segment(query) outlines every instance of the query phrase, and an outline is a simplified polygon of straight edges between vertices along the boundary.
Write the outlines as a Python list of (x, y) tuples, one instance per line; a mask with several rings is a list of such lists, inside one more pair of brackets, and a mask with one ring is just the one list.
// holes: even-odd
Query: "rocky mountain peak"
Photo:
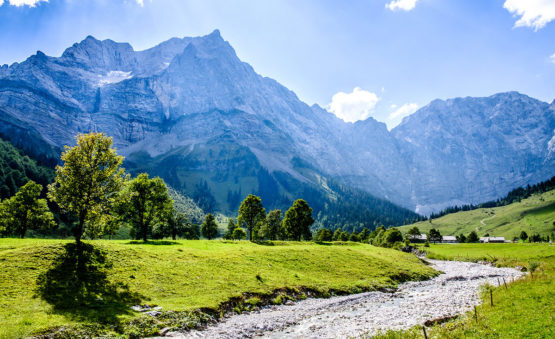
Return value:
[(133, 71), (137, 64), (133, 47), (128, 43), (119, 43), (109, 39), (101, 41), (89, 35), (82, 41), (65, 50), (63, 53), (60, 62), (67, 64), (71, 64), (93, 71)]

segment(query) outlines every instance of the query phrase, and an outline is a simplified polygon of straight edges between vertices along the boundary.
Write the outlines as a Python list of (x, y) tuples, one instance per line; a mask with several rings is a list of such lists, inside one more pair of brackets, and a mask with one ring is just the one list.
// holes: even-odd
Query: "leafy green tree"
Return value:
[(361, 241), (360, 237), (357, 233), (353, 232), (349, 237), (349, 241), (355, 242), (359, 242)]
[(369, 241), (370, 242), (374, 243), (373, 241), (380, 233), (384, 233), (386, 231), (385, 226), (381, 225), (372, 231), (368, 237)]
[(523, 242), (527, 240), (528, 238), (528, 234), (524, 231), (523, 230), (520, 234), (520, 238)]
[(250, 194), (243, 200), (240, 206), (238, 212), (238, 222), (239, 226), (244, 224), (248, 231), (249, 240), (252, 241), (254, 235), (254, 239), (256, 239), (257, 228), (265, 221), (266, 217), (266, 213), (261, 201), (260, 197)]
[(64, 164), (56, 167), (55, 180), (48, 188), (48, 197), (60, 207), (62, 211), (72, 213), (77, 220), (77, 224), (73, 230), (74, 235), (77, 245), (80, 245), (82, 237), (87, 228), (94, 229), (94, 234), (101, 235), (107, 231), (104, 226), (114, 225), (110, 223), (98, 223), (103, 218), (109, 217), (117, 195), (123, 185), (125, 178), (125, 173), (121, 165), (123, 161), (123, 157), (117, 155), (116, 150), (112, 148), (112, 138), (108, 137), (101, 133), (90, 133), (77, 135), (77, 145), (71, 148), (66, 146), (61, 158)]
[(283, 220), (283, 229), (285, 234), (290, 238), (299, 241), (303, 238), (306, 240), (311, 240), (310, 226), (315, 222), (312, 216), (312, 209), (304, 199), (297, 199), (287, 211)]
[(471, 231), (466, 239), (466, 242), (471, 243), (475, 243), (479, 242), (479, 238), (476, 232), (475, 231)]
[(330, 229), (324, 228), (320, 229), (315, 233), (314, 239), (315, 241), (324, 242), (324, 241), (327, 242), (334, 240), (333, 239), (334, 234), (333, 233)]
[(456, 238), (459, 243), (465, 243), (467, 239), (467, 237), (463, 234), (462, 233), (458, 235), (457, 234)]
[(173, 201), (169, 196), (166, 184), (161, 178), (157, 177), (150, 179), (146, 173), (141, 173), (137, 177), (126, 184), (121, 195), (121, 202), (118, 209), (121, 217), (128, 221), (133, 229), (136, 239), (141, 239), (146, 242), (148, 237), (152, 232), (154, 227), (168, 222), (169, 216), (173, 211)]
[(369, 229), (365, 227), (364, 227), (362, 231), (359, 233), (359, 237), (362, 242), (366, 242), (368, 240), (370, 233)]
[(384, 247), (392, 247), (395, 243), (403, 241), (403, 236), (401, 232), (396, 228), (391, 228), (386, 230), (380, 230), (379, 234), (375, 237), (372, 243), (374, 245)]
[(434, 242), (434, 243), (439, 242), (441, 242), (442, 238), (440, 231), (434, 228), (432, 228), (428, 233), (428, 240)]
[(410, 240), (413, 241), (419, 239), (421, 233), (417, 226), (415, 226), (410, 229), (409, 230), (407, 234), (408, 234)]
[(45, 199), (38, 199), (42, 190), (42, 186), (31, 180), (24, 184), (13, 197), (6, 199), (0, 203), (0, 231), (3, 229), (11, 233), (17, 234), (20, 238), (24, 238), (25, 234), (28, 229), (47, 229), (55, 227), (54, 218), (48, 207)]
[(245, 239), (247, 235), (243, 228), (239, 227), (238, 227), (233, 231), (232, 236), (232, 238), (235, 240), (240, 240)]
[(260, 236), (267, 239), (272, 240), (276, 240), (282, 237), (282, 219), (281, 214), (282, 214), (281, 210), (277, 209), (269, 212), (267, 216), (266, 221), (260, 229)]
[(339, 241), (348, 241), (349, 237), (349, 233), (348, 233), (345, 231), (341, 232), (341, 233), (338, 238)]
[(185, 214), (176, 211), (172, 209), (172, 211), (168, 215), (168, 219), (166, 224), (165, 222), (165, 230), (164, 234), (171, 236), (173, 240), (176, 240), (178, 236), (183, 236), (189, 222)]
[(332, 240), (335, 241), (339, 241), (340, 239), (340, 237), (342, 233), (343, 232), (341, 228), (338, 228), (333, 234)]
[(233, 218), (229, 218), (228, 221), (227, 230), (223, 237), (224, 239), (228, 240), (232, 240), (233, 238), (233, 232), (237, 226)]
[(209, 213), (210, 214), (207, 214), (201, 226), (201, 232), (203, 236), (209, 240), (210, 240), (216, 237), (218, 233), (218, 226), (213, 215)]
[(185, 239), (194, 240), (199, 240), (200, 238), (200, 227), (198, 224), (189, 222), (185, 224), (184, 232), (182, 237)]

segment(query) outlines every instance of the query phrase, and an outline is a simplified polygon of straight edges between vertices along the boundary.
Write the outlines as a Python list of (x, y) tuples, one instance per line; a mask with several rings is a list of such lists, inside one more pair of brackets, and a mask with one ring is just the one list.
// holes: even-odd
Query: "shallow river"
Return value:
[(361, 335), (366, 333), (370, 335), (375, 334), (378, 330), (393, 329), (406, 329), (429, 320), (460, 314), (470, 309), (479, 302), (478, 294), (479, 286), (487, 282), (497, 285), (498, 279), (502, 284), (503, 278), (508, 282), (521, 276), (522, 272), (511, 268), (497, 268), (480, 264), (461, 262), (429, 260), (434, 268), (445, 273), (433, 279), (425, 281), (402, 283), (395, 293), (372, 292), (322, 299), (308, 299), (289, 305), (271, 306), (263, 308), (258, 311), (233, 316), (226, 318), (202, 331), (193, 331), (177, 335), (181, 338), (239, 338), (254, 337), (277, 338), (347, 338)]

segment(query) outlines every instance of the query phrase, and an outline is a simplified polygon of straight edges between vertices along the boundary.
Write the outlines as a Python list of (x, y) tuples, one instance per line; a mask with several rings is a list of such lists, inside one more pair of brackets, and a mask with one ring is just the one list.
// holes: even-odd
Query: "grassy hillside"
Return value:
[[(490, 304), (489, 292), (484, 293), (482, 297), (482, 304), (477, 307), (478, 321), (474, 317), (474, 312), (469, 312), (450, 322), (428, 328), (426, 333), (431, 338), (555, 338), (554, 318), (555, 307), (555, 247), (547, 244), (470, 244), (432, 245), (427, 250), (430, 258), (440, 258), (452, 260), (466, 260), (471, 261), (486, 260), (505, 265), (514, 266), (529, 267), (533, 262), (540, 265), (532, 275), (508, 284), (508, 289), (504, 285), (493, 287), (493, 308)], [(423, 338), (422, 327), (418, 326), (406, 331), (390, 331), (376, 338)]]
[[(320, 245), (313, 243), (278, 242), (273, 245), (262, 245), (246, 242), (192, 241), (137, 243), (129, 241), (92, 241), (80, 264), (67, 255), (75, 250), (70, 242), (58, 240), (20, 239), (0, 239), (0, 338), (24, 337), (46, 328), (80, 324), (100, 323), (120, 333), (126, 322), (138, 315), (129, 309), (130, 305), (147, 303), (162, 306), (164, 310), (190, 310), (206, 307), (217, 310), (222, 303), (247, 292), (268, 294), (277, 289), (306, 287), (326, 295), (327, 291), (358, 292), (392, 285), (408, 279), (424, 279), (436, 273), (415, 257), (398, 251), (354, 243), (339, 245)], [(79, 276), (87, 283), (77, 283)]]
[(542, 235), (549, 235), (555, 231), (555, 190), (553, 190), (539, 195), (535, 195), (516, 203), (505, 206), (492, 208), (483, 208), (470, 211), (464, 211), (446, 215), (437, 219), (433, 219), (431, 223), (426, 221), (400, 227), (402, 232), (407, 232), (411, 227), (416, 226), (423, 232), (427, 232), (432, 228), (439, 229), (442, 235), (457, 235), (461, 233), (466, 235), (474, 230), (481, 236), (487, 233), (491, 236), (504, 236), (507, 240), (519, 235), (521, 231), (526, 231), (529, 235), (533, 233), (538, 233)]

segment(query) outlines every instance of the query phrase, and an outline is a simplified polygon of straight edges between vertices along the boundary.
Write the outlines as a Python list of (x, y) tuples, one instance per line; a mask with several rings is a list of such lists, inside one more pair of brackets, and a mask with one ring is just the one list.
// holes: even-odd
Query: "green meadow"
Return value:
[(484, 208), (468, 211), (463, 211), (446, 215), (431, 221), (425, 221), (399, 227), (400, 230), (405, 233), (413, 226), (417, 226), (422, 233), (426, 233), (432, 228), (438, 229), (442, 235), (454, 235), (463, 234), (467, 235), (472, 231), (476, 231), (479, 236), (487, 234), (491, 236), (502, 236), (509, 240), (519, 236), (522, 230), (529, 234), (538, 233), (543, 236), (550, 235), (555, 232), (555, 190), (540, 194), (536, 194), (519, 202), (504, 206), (492, 208)]
[[(98, 324), (116, 334), (125, 332), (125, 326), (139, 315), (129, 307), (138, 304), (157, 305), (168, 311), (190, 311), (201, 309), (219, 312), (223, 304), (231, 299), (252, 296), (247, 302), (257, 301), (252, 295), (265, 296), (285, 288), (300, 291), (313, 291), (323, 296), (339, 293), (352, 293), (392, 286), (406, 280), (426, 279), (438, 273), (413, 256), (394, 250), (357, 243), (270, 242), (259, 244), (242, 241), (154, 241), (145, 243), (132, 241), (102, 240), (86, 242), (81, 257), (75, 254), (73, 242), (61, 240), (19, 239), (0, 239), (0, 338), (26, 337), (51, 328), (92, 324)], [(156, 334), (156, 330), (142, 333)]]

